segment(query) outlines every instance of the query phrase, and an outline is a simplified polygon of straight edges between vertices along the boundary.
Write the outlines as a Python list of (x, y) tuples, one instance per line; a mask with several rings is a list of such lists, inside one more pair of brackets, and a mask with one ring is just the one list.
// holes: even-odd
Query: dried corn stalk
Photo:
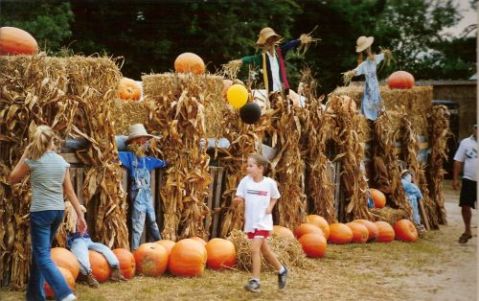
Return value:
[(163, 138), (159, 145), (162, 152), (170, 164), (165, 173), (166, 180), (164, 186), (160, 188), (160, 193), (164, 210), (164, 222), (163, 237), (174, 240), (191, 236), (208, 237), (208, 229), (205, 229), (205, 219), (209, 218), (211, 214), (205, 203), (209, 190), (209, 185), (212, 180), (209, 171), (209, 157), (206, 153), (206, 147), (200, 147), (200, 141), (206, 138), (205, 115), (205, 106), (211, 97), (221, 94), (223, 86), (220, 76), (201, 76), (190, 74), (180, 74), (164, 73), (166, 74), (149, 75), (143, 76), (145, 98), (154, 102), (156, 106), (151, 122), (147, 123), (151, 131), (159, 133)]

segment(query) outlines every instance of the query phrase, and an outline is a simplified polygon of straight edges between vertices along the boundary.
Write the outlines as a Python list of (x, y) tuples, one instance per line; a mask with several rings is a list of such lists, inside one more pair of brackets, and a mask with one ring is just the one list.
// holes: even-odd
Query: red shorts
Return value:
[(247, 232), (247, 235), (249, 239), (259, 238), (263, 238), (265, 239), (269, 237), (270, 235), (270, 231), (266, 230), (261, 230), (255, 229), (255, 231), (253, 232)]

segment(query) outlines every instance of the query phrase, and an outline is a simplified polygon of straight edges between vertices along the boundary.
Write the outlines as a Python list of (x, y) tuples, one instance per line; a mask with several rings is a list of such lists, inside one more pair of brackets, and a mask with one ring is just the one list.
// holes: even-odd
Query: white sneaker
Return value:
[(70, 294), (61, 300), (64, 301), (72, 301), (77, 300), (76, 296), (72, 293)]

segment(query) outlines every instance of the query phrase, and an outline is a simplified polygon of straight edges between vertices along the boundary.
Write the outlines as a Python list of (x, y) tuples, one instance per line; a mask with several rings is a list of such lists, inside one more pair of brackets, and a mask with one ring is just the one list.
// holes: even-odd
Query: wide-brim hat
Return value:
[(125, 142), (127, 144), (133, 139), (142, 137), (151, 138), (161, 138), (150, 134), (149, 135), (145, 128), (143, 124), (137, 123), (139, 124), (134, 124), (129, 127), (129, 133), (128, 137)]
[(264, 45), (268, 39), (272, 37), (276, 37), (277, 39), (281, 39), (281, 36), (276, 33), (273, 29), (269, 27), (265, 27), (260, 31), (258, 39), (256, 43), (258, 45)]
[(358, 52), (358, 53), (363, 51), (370, 47), (373, 43), (374, 41), (374, 37), (370, 36), (371, 37), (361, 36), (357, 39), (356, 44), (356, 52)]

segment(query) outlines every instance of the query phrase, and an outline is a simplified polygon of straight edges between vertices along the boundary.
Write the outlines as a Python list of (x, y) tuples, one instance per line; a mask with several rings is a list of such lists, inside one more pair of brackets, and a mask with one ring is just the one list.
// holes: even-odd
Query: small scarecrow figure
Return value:
[[(366, 118), (373, 121), (377, 119), (379, 112), (383, 110), (383, 106), (380, 95), (379, 85), (377, 77), (377, 67), (384, 59), (387, 66), (392, 58), (391, 50), (382, 50), (380, 54), (374, 54), (371, 50), (371, 46), (374, 41), (374, 37), (360, 36), (356, 42), (356, 51), (358, 54), (358, 66), (354, 69), (343, 73), (343, 77), (345, 85), (349, 84), (349, 83), (354, 76), (365, 75), (365, 86), (364, 93), (361, 104), (361, 112)], [(363, 55), (367, 57), (363, 62)]]
[(264, 85), (268, 95), (275, 92), (283, 92), (288, 95), (290, 86), (289, 85), (286, 72), (285, 61), (284, 59), (287, 52), (293, 48), (302, 47), (306, 50), (312, 42), (318, 41), (318, 39), (313, 39), (311, 33), (307, 34), (302, 34), (298, 39), (292, 40), (280, 46), (282, 39), (271, 27), (265, 27), (260, 32), (256, 44), (261, 50), (258, 54), (242, 57), (241, 59), (230, 61), (226, 67), (237, 71), (241, 65), (245, 64), (260, 68), (263, 76)]

